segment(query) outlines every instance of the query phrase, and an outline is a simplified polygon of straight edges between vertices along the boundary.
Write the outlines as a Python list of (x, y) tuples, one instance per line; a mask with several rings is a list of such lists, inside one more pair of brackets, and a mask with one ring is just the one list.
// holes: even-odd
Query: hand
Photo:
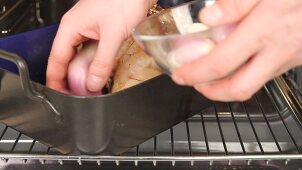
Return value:
[(89, 68), (87, 83), (87, 89), (93, 92), (99, 91), (102, 89), (111, 73), (116, 53), (122, 41), (130, 35), (132, 28), (142, 20), (147, 15), (149, 7), (153, 5), (156, 1), (152, 0), (133, 0), (129, 1), (121, 0), (83, 0), (78, 2), (75, 6), (64, 15), (62, 19), (55, 39), (52, 48), (48, 64), (47, 73), (47, 86), (56, 90), (64, 92), (68, 89), (67, 84), (67, 74), (68, 66), (72, 58), (75, 54), (76, 49), (81, 43), (90, 39), (99, 40), (99, 43), (96, 54)]
[(210, 53), (191, 62), (174, 71), (172, 76), (173, 80), (182, 85), (190, 85), (209, 98), (214, 100), (227, 101), (240, 101), (248, 99), (268, 81), (294, 67), (302, 64), (302, 0), (220, 0), (214, 5), (206, 8), (200, 12), (200, 20), (211, 26), (217, 26), (226, 24), (237, 23), (237, 27), (233, 31), (225, 40), (217, 45)]

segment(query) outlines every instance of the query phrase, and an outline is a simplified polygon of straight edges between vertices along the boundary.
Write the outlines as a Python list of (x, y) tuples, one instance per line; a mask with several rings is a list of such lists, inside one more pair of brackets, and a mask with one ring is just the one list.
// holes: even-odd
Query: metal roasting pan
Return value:
[(0, 40), (0, 47), (25, 56), (24, 59), (18, 55), (4, 51), (0, 51), (0, 58), (15, 65), (17, 70), (11, 65), (7, 68), (5, 64), (0, 71), (0, 78), (1, 82), (0, 97), (1, 110), (0, 121), (13, 128), (26, 134), (43, 143), (56, 148), (63, 153), (107, 154), (118, 154), (127, 150), (180, 122), (209, 106), (210, 102), (191, 88), (178, 86), (173, 83), (168, 76), (162, 75), (136, 86), (114, 94), (109, 94), (96, 97), (82, 97), (63, 94), (52, 90), (39, 83), (29, 80), (37, 78), (44, 81), (48, 54), (53, 37), (54, 37), (56, 26), (50, 26), (45, 28), (23, 33), (9, 37)]

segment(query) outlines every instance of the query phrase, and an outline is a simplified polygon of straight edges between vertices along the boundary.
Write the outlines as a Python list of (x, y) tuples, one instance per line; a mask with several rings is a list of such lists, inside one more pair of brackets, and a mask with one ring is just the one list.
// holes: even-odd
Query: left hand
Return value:
[[(95, 40), (99, 41), (97, 48), (90, 48), (91, 52), (95, 50), (91, 63), (87, 64), (80, 62), (78, 64), (88, 65), (87, 74), (83, 74), (85, 72), (82, 68), (77, 71), (82, 71), (79, 76), (84, 84), (78, 87), (86, 88), (83, 92), (100, 92), (106, 83), (111, 74), (114, 63), (116, 58), (116, 54), (122, 42), (131, 34), (131, 30), (141, 21), (147, 16), (148, 9), (156, 3), (156, 0), (133, 0), (129, 1), (123, 0), (80, 0), (66, 13), (65, 13), (62, 19), (54, 41), (48, 62), (46, 77), (47, 81), (47, 86), (55, 90), (68, 93), (69, 89), (67, 79), (68, 68), (80, 44), (89, 40)], [(85, 55), (79, 55), (85, 58)], [(76, 84), (75, 80), (72, 84)], [(89, 61), (84, 59), (85, 62)], [(76, 72), (72, 74), (77, 74)]]
[(224, 41), (220, 43), (207, 55), (199, 58), (189, 63), (174, 71), (172, 76), (173, 80), (179, 84), (192, 86), (207, 97), (213, 100), (226, 101), (240, 101), (248, 99), (268, 81), (277, 76), (278, 76), (292, 68), (302, 64), (302, 0), (220, 0), (214, 5), (203, 9), (200, 13), (200, 19), (206, 24), (213, 26), (217, 26), (227, 24), (238, 23), (235, 29)]

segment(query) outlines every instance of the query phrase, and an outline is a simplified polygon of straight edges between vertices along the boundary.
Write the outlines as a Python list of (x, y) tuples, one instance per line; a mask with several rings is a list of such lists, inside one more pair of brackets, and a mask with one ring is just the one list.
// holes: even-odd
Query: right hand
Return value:
[(46, 77), (47, 77), (47, 86), (53, 89), (64, 92), (68, 90), (67, 81), (67, 73), (69, 64), (75, 54), (77, 48), (81, 43), (90, 39), (99, 40), (99, 43), (96, 54), (89, 68), (87, 81), (86, 83), (88, 91), (95, 92), (99, 91), (102, 89), (111, 73), (116, 54), (122, 41), (130, 35), (132, 29), (142, 20), (146, 17), (148, 10), (153, 4), (153, 0), (128, 0), (130, 1), (122, 0), (83, 0), (78, 2), (75, 6), (64, 15), (62, 19), (56, 36), (54, 41), (49, 59)]
[(215, 48), (207, 55), (185, 64), (180, 68), (174, 71), (172, 76), (174, 81), (182, 85), (187, 85), (192, 86), (201, 93), (208, 98), (217, 101), (243, 101), (252, 97), (252, 95), (262, 88), (265, 83), (291, 69), (302, 64), (302, 0), (218, 0), (214, 5), (203, 9), (200, 14), (201, 21), (206, 24), (215, 27), (230, 24), (237, 23), (236, 28), (227, 36), (225, 40), (215, 46)]

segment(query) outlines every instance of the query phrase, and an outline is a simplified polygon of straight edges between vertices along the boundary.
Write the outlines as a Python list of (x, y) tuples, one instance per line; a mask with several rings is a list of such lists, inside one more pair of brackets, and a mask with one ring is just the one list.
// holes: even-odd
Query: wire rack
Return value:
[(211, 165), (223, 161), (226, 165), (231, 165), (235, 162), (240, 161), (249, 166), (252, 162), (261, 161), (266, 165), (276, 160), (282, 161), (285, 166), (290, 160), (302, 159), (301, 151), (302, 143), (302, 132), (301, 127), (295, 117), (293, 111), (292, 106), (288, 105), (286, 98), (276, 98), (274, 94), (268, 87), (265, 87), (247, 102), (225, 103), (213, 102), (213, 106), (185, 121), (158, 135), (123, 154), (115, 156), (63, 155), (48, 147), (4, 125), (0, 125), (0, 158), (5, 162), (20, 160), (24, 163), (35, 161), (44, 164), (52, 163), (63, 164), (66, 162), (72, 162), (80, 165), (84, 162), (94, 163), (98, 165), (109, 162), (119, 166), (122, 163), (132, 163), (136, 166), (142, 163), (150, 163), (155, 166), (159, 163), (168, 163), (173, 166), (179, 163), (188, 163), (193, 166), (194, 164), (202, 162)]

